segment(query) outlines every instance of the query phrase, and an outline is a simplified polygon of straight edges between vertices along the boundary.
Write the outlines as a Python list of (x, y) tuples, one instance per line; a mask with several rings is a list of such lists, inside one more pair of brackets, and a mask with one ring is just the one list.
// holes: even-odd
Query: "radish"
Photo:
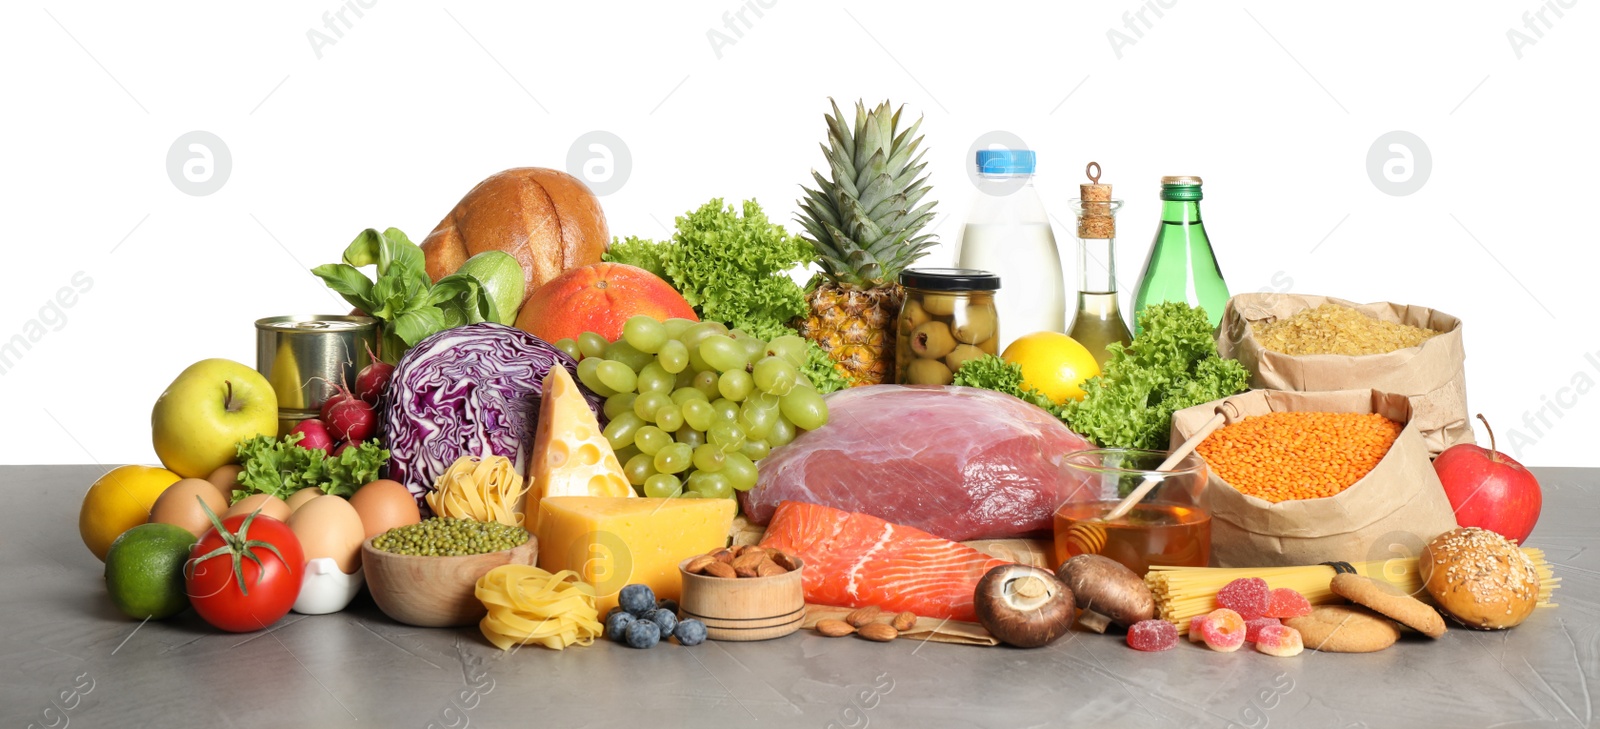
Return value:
[(344, 401), (357, 399), (348, 388), (341, 385), (336, 385), (333, 392), (322, 404), (319, 410), (320, 419), (325, 423), (332, 425), (332, 412), (335, 407)]
[(318, 419), (313, 418), (301, 421), (290, 431), (290, 435), (298, 433), (303, 436), (297, 445), (310, 450), (320, 450), (327, 454), (333, 447), (333, 440), (324, 422)]
[(387, 388), (395, 370), (394, 366), (385, 362), (375, 361), (361, 370), (356, 380), (355, 393), (359, 398), (370, 405), (377, 406), (380, 398)]
[(332, 451), (331, 457), (339, 457), (343, 452), (351, 447), (353, 443), (348, 441), (340, 444)]
[(328, 431), (338, 440), (359, 443), (364, 441), (372, 435), (376, 427), (376, 415), (373, 407), (366, 402), (351, 396), (347, 392), (345, 397), (330, 407), (325, 405), (324, 410), (327, 414)]

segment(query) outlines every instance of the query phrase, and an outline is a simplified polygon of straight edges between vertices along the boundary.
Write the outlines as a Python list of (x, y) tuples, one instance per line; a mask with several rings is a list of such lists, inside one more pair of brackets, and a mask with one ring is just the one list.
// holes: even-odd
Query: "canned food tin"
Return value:
[(286, 433), (302, 420), (316, 416), (323, 402), (333, 394), (337, 385), (352, 386), (359, 371), (372, 362), (371, 354), (378, 348), (376, 320), (370, 317), (334, 315), (288, 315), (260, 319), (255, 322), (257, 333), (257, 370), (272, 384), (278, 399), (280, 433)]

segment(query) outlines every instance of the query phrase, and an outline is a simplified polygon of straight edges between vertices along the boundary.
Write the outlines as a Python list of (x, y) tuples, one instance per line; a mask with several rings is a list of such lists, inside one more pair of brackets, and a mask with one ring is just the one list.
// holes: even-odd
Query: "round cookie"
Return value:
[(1446, 632), (1447, 628), (1443, 619), (1435, 609), (1411, 596), (1401, 593), (1386, 583), (1382, 583), (1360, 575), (1344, 573), (1336, 575), (1331, 582), (1331, 591), (1337, 595), (1381, 614), (1432, 638), (1438, 638)]
[(1305, 647), (1324, 652), (1355, 653), (1375, 652), (1388, 647), (1399, 639), (1400, 629), (1392, 622), (1362, 607), (1343, 605), (1322, 605), (1314, 607), (1311, 615), (1283, 620), (1283, 624), (1296, 629), (1301, 633)]

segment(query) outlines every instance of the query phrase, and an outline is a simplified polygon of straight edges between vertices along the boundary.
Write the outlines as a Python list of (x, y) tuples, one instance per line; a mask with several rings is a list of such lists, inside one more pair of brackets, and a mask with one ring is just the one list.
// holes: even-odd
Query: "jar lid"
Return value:
[(902, 270), (898, 281), (904, 286), (922, 290), (948, 292), (973, 291), (994, 291), (1000, 289), (1000, 277), (988, 271), (973, 269), (951, 268), (921, 268)]

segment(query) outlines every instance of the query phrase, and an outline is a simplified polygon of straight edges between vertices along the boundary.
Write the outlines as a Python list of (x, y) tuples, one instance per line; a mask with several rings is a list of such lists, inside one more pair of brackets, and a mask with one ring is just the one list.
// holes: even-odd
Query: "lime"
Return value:
[(128, 616), (139, 619), (163, 619), (188, 608), (189, 602), (185, 589), (183, 567), (197, 538), (187, 530), (174, 525), (159, 523), (149, 523), (129, 529), (112, 543), (106, 557), (105, 566), (106, 587), (114, 605)]

